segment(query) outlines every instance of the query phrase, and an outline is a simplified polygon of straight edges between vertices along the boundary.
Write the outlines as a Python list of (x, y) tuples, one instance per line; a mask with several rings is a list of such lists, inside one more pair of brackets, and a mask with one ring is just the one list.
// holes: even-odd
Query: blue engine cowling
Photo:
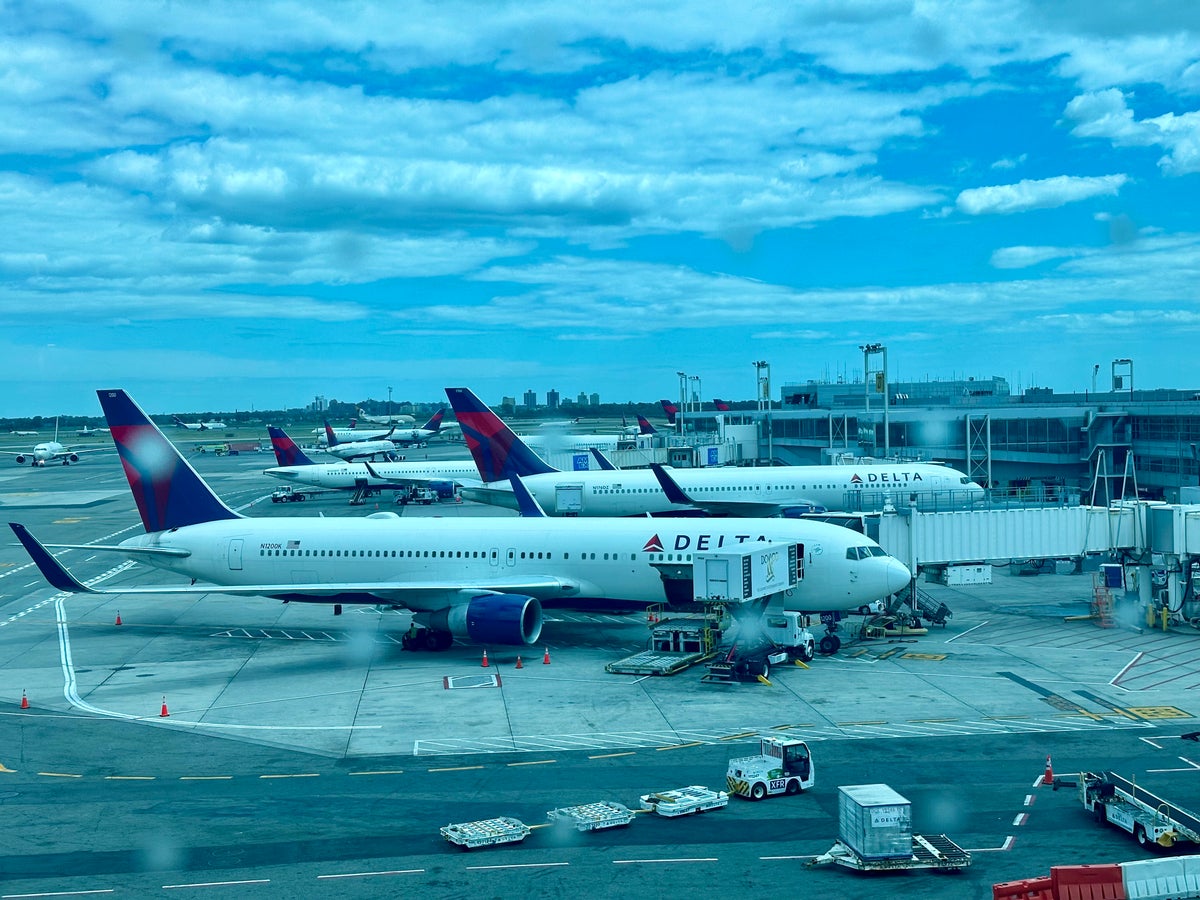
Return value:
[(490, 593), (474, 595), (445, 609), (430, 614), (426, 619), (432, 628), (451, 632), (455, 637), (468, 639), (479, 644), (531, 645), (537, 643), (540, 637), (543, 621), (542, 609), (539, 600), (533, 597), (513, 594)]

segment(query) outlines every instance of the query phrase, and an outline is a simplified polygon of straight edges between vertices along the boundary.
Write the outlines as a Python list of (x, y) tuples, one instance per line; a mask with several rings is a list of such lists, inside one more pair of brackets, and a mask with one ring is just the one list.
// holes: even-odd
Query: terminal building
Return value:
[(1137, 497), (1175, 502), (1200, 502), (1200, 392), (1181, 390), (1122, 391), (1122, 378), (1114, 375), (1114, 391), (1059, 395), (1046, 388), (1031, 388), (1014, 395), (1004, 378), (898, 382), (812, 382), (785, 384), (771, 409), (746, 413), (758, 428), (758, 458), (794, 465), (823, 463), (838, 455), (937, 460), (956, 467), (996, 494), (1034, 503), (1092, 503), (1106, 505), (1110, 500)]

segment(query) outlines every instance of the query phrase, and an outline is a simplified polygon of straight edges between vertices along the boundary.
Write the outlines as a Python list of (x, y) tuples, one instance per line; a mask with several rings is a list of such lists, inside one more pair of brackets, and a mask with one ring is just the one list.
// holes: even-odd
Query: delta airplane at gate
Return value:
[(918, 509), (966, 509), (982, 501), (986, 492), (963, 473), (946, 466), (924, 463), (889, 463), (818, 466), (724, 467), (669, 469), (669, 479), (678, 490), (666, 491), (655, 472), (649, 469), (610, 469), (563, 472), (551, 467), (467, 388), (446, 388), (447, 393), (479, 471), (482, 487), (463, 487), (464, 498), (511, 508), (518, 507), (508, 480), (516, 475), (549, 515), (606, 516), (670, 515), (688, 511), (730, 516), (776, 516), (791, 508), (868, 511), (881, 509), (887, 500), (898, 506), (914, 503)]
[[(386, 605), (407, 608), (426, 629), (429, 647), (448, 647), (455, 637), (496, 644), (536, 644), (542, 630), (542, 602), (585, 609), (598, 603), (652, 604), (666, 600), (663, 583), (653, 563), (690, 564), (692, 552), (734, 547), (759, 540), (799, 544), (804, 579), (784, 602), (788, 608), (814, 612), (854, 609), (897, 592), (909, 584), (910, 570), (865, 536), (834, 525), (786, 519), (699, 520), (502, 518), (407, 519), (383, 511), (361, 518), (245, 518), (227, 507), (124, 390), (97, 392), (146, 531), (115, 546), (41, 544), (21, 524), (9, 523), (47, 580), (59, 591), (112, 594), (267, 596), (284, 601)], [(91, 553), (108, 550), (179, 575), (193, 583), (99, 590), (82, 585), (46, 548), (84, 549)]]

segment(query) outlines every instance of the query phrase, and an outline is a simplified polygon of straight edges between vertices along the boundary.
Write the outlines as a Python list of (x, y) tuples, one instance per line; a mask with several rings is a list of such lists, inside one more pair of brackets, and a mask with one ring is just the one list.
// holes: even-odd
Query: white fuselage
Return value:
[[(331, 428), (337, 441), (342, 442), (355, 442), (381, 440), (392, 430), (388, 427), (371, 429)], [(327, 435), (324, 428), (313, 429), (313, 434), (318, 436), (316, 442), (318, 446), (325, 446), (327, 442)]]
[(328, 454), (345, 460), (349, 460), (374, 457), (378, 455), (386, 457), (395, 452), (396, 446), (391, 440), (370, 440), (342, 443), (325, 447), (324, 452)]
[(364, 463), (339, 463), (277, 467), (266, 469), (264, 474), (290, 482), (318, 487), (347, 490), (365, 487), (375, 489), (404, 487), (416, 482), (443, 480), (459, 483), (479, 481), (479, 473), (473, 460), (446, 460), (433, 462), (395, 462), (372, 464), (372, 468), (385, 479), (372, 478)]
[(15, 454), (16, 463), (21, 464), (28, 458), (32, 466), (39, 467), (60, 459), (69, 462), (78, 460), (78, 456), (67, 449), (59, 441), (50, 441), (37, 444), (31, 451)]
[[(674, 481), (699, 506), (728, 504), (732, 513), (736, 504), (757, 504), (781, 508), (811, 506), (832, 510), (879, 511), (888, 500), (896, 507), (906, 507), (914, 500), (919, 508), (951, 509), (968, 507), (984, 499), (983, 489), (952, 468), (928, 464), (866, 464), (835, 466), (728, 467), (667, 470)], [(670, 502), (652, 471), (643, 469), (567, 471), (523, 477), (522, 481), (548, 515), (558, 515), (560, 491), (570, 493), (570, 514), (589, 516), (625, 516), (675, 512), (688, 508)], [(469, 499), (510, 507), (516, 507), (509, 483), (492, 483), (463, 491)]]
[[(853, 609), (888, 596), (909, 585), (909, 570), (862, 535), (838, 526), (795, 520), (670, 520), (505, 518), (500, 525), (495, 519), (400, 518), (391, 513), (377, 513), (359, 520), (291, 517), (213, 521), (127, 539), (121, 546), (183, 549), (188, 557), (138, 556), (139, 560), (214, 585), (321, 585), (373, 584), (371, 595), (419, 611), (445, 608), (447, 584), (504, 591), (524, 583), (552, 580), (555, 586), (519, 591), (544, 601), (567, 601), (586, 607), (590, 600), (615, 600), (647, 604), (665, 601), (664, 587), (655, 563), (688, 565), (694, 552), (730, 549), (755, 540), (788, 541), (804, 545), (803, 581), (784, 600), (786, 608), (809, 611)], [(286, 597), (283, 589), (262, 593)], [(405, 587), (390, 595), (389, 586)]]

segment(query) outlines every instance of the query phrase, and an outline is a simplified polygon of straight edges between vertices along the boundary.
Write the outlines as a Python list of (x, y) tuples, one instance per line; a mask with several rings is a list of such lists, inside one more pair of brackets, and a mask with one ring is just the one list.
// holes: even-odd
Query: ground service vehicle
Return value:
[(797, 794), (815, 785), (815, 773), (808, 745), (804, 741), (771, 736), (760, 739), (760, 755), (730, 759), (725, 779), (729, 793), (755, 800), (778, 794)]
[(296, 490), (292, 485), (286, 485), (278, 488), (272, 492), (271, 499), (273, 503), (288, 502), (300, 502), (306, 499), (305, 492)]
[(694, 785), (682, 788), (657, 792), (640, 796), (641, 807), (664, 817), (674, 817), (702, 812), (725, 807), (728, 802), (728, 794), (723, 791), (713, 791), (703, 786)]
[(479, 847), (521, 842), (531, 833), (530, 827), (515, 818), (507, 817), (496, 818), (448, 825), (441, 828), (440, 833), (444, 839), (467, 850)]
[(1133, 835), (1139, 845), (1145, 847), (1155, 844), (1168, 848), (1183, 840), (1200, 844), (1200, 819), (1194, 814), (1163, 799), (1108, 770), (1102, 773), (1082, 772), (1078, 784), (1081, 801), (1085, 809), (1091, 811), (1099, 823), (1110, 823)]
[(414, 488), (407, 492), (402, 492), (398, 494), (395, 502), (398, 505), (405, 505), (412, 503), (423, 505), (431, 505), (439, 500), (439, 495), (434, 491), (427, 488)]
[(632, 822), (635, 814), (622, 804), (608, 801), (599, 801), (580, 805), (550, 810), (547, 814), (548, 819), (555, 824), (568, 825), (581, 832), (591, 831), (626, 826)]
[(806, 615), (795, 611), (780, 610), (763, 614), (760, 620), (742, 618), (733, 644), (707, 667), (706, 681), (751, 681), (768, 679), (771, 664), (778, 665), (798, 660), (807, 664), (815, 656), (815, 639), (805, 625)]

